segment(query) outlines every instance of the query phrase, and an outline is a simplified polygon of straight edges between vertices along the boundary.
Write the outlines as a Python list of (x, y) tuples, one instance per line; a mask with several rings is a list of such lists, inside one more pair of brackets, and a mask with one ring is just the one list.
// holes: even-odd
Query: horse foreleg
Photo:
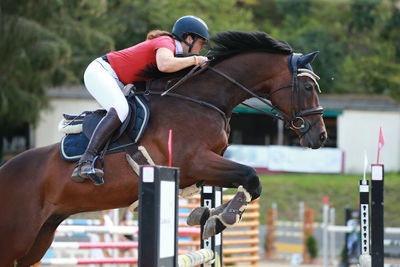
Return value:
[(41, 228), (35, 240), (33, 245), (27, 254), (22, 258), (18, 260), (18, 267), (30, 266), (40, 261), (50, 246), (53, 240), (55, 232), (58, 226), (67, 216), (56, 216), (56, 219), (52, 218), (45, 222)]
[(219, 233), (226, 229), (227, 227), (231, 227), (235, 225), (240, 222), (243, 214), (247, 206), (250, 202), (250, 195), (241, 185), (238, 190), (238, 191), (232, 199), (215, 208), (211, 209), (211, 210), (206, 207), (198, 207), (192, 210), (189, 215), (187, 219), (187, 224), (191, 226), (200, 225), (204, 225), (203, 234), (203, 239), (206, 239)]
[(253, 168), (231, 161), (209, 151), (200, 155), (200, 158), (196, 160), (196, 172), (193, 176), (197, 178), (204, 177), (205, 184), (226, 187), (239, 187), (238, 191), (233, 199), (212, 210), (202, 207), (192, 211), (188, 218), (188, 225), (205, 225), (203, 233), (203, 238), (205, 239), (222, 231), (227, 227), (231, 227), (239, 222), (246, 207), (250, 201), (260, 197), (262, 187), (256, 172)]
[(204, 225), (209, 218), (214, 215), (218, 215), (222, 213), (229, 204), (232, 201), (230, 200), (217, 207), (210, 210), (208, 207), (197, 207), (192, 210), (187, 218), (187, 223), (189, 226)]
[[(0, 266), (5, 267), (15, 266), (15, 262), (18, 264), (19, 259), (25, 256), (32, 246), (41, 226), (37, 214), (39, 210), (35, 210), (35, 204), (34, 197), (28, 200), (25, 206), (18, 204), (20, 194), (15, 193), (15, 188), (8, 191), (14, 193), (15, 197), (8, 195), (6, 190), (1, 191), (0, 203), (2, 203), (0, 213)], [(24, 199), (21, 196), (20, 199)]]

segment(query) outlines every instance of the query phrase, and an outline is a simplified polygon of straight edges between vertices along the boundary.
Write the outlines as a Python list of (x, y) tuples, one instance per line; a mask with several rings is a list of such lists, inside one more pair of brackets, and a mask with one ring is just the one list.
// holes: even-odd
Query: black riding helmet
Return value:
[[(178, 19), (175, 23), (173, 27), (172, 32), (173, 36), (178, 40), (183, 42), (189, 46), (189, 54), (195, 42), (197, 41), (198, 37), (200, 37), (208, 41), (209, 37), (208, 28), (205, 22), (201, 19), (197, 17), (193, 16), (185, 16)], [(185, 41), (186, 34), (194, 35), (194, 41), (190, 44)]]

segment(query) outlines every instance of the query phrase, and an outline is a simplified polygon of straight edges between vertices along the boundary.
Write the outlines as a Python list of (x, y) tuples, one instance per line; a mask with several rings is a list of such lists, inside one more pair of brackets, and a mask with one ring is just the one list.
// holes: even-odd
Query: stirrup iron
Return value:
[[(95, 185), (100, 185), (104, 184), (103, 173), (104, 175), (104, 162), (102, 158), (98, 156), (96, 156), (93, 160), (91, 166), (91, 168), (86, 174)], [(100, 159), (101, 165), (101, 176), (98, 175), (98, 171), (96, 174), (95, 162), (99, 159)], [(97, 170), (99, 170), (98, 168)]]

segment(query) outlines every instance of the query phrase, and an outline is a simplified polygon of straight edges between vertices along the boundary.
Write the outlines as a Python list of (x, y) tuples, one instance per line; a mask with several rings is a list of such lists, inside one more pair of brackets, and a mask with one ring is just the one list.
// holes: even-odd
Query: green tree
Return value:
[(111, 26), (106, 28), (110, 29), (107, 33), (113, 37), (116, 43), (116, 49), (122, 49), (133, 45), (144, 40), (147, 34), (150, 30), (159, 29), (171, 32), (173, 25), (178, 18), (187, 15), (195, 15), (205, 20), (209, 27), (211, 34), (229, 29), (244, 30), (254, 30), (254, 26), (252, 22), (252, 13), (250, 9), (241, 8), (238, 0), (219, 0), (197, 1), (175, 0), (177, 1), (161, 0), (151, 0), (123, 1), (109, 1), (108, 12), (103, 14), (103, 20), (109, 20), (108, 24), (117, 24), (118, 28)]
[(374, 25), (377, 17), (379, 17), (378, 8), (379, 10), (379, 4), (383, 2), (380, 0), (367, 0), (369, 1), (361, 0), (353, 0), (351, 6), (351, 13), (354, 19), (353, 21), (353, 25), (358, 32), (369, 31)]
[(81, 8), (85, 1), (60, 1), (47, 0), (31, 1), (27, 0), (18, 2), (7, 0), (3, 0), (0, 7), (0, 35), (2, 39), (0, 46), (0, 56), (2, 60), (0, 64), (0, 122), (4, 129), (10, 130), (26, 123), (31, 123), (35, 124), (39, 117), (40, 110), (46, 107), (48, 101), (45, 88), (62, 84), (79, 83), (84, 69), (90, 60), (112, 49), (113, 45), (112, 39), (99, 31), (91, 29), (89, 21), (79, 18), (87, 17), (91, 14), (96, 15), (98, 11), (98, 5), (93, 5), (92, 9), (84, 8), (88, 13), (82, 14)]
[(335, 90), (338, 92), (353, 92), (367, 94), (383, 94), (391, 96), (400, 101), (399, 77), (400, 67), (398, 53), (398, 46), (394, 39), (388, 38), (397, 36), (393, 28), (400, 26), (400, 22), (397, 18), (399, 11), (393, 2), (385, 1), (369, 1), (361, 5), (359, 1), (355, 1), (351, 8), (352, 19), (349, 23), (348, 31), (349, 35), (346, 51), (346, 57), (342, 69), (343, 74), (342, 85)]
[(296, 52), (306, 53), (316, 50), (322, 51), (313, 64), (316, 73), (321, 76), (320, 84), (324, 92), (333, 93), (347, 93), (386, 94), (400, 100), (399, 74), (400, 62), (399, 58), (400, 50), (398, 44), (400, 40), (400, 35), (398, 30), (400, 26), (400, 11), (396, 1), (384, 0), (318, 1), (312, 0), (299, 1), (259, 0), (252, 8), (255, 14), (255, 18), (264, 31), (279, 39), (286, 40), (292, 45)]
[(64, 61), (67, 61), (70, 54), (70, 46), (59, 37), (36, 22), (19, 17), (9, 16), (1, 16), (1, 25), (0, 29), (2, 38), (0, 45), (0, 56), (2, 59), (0, 66), (0, 104), (0, 121), (2, 126), (8, 125), (0, 128), (11, 129), (20, 125), (25, 122), (36, 122), (40, 110), (46, 106), (47, 102), (45, 86), (50, 84), (51, 77)]
[[(304, 54), (319, 50), (320, 54), (312, 64), (315, 71), (321, 78), (320, 85), (324, 93), (331, 93), (335, 91), (335, 85), (339, 79), (342, 60), (345, 55), (345, 42), (340, 36), (340, 32), (344, 28), (343, 24), (337, 23), (333, 23), (329, 28), (325, 22), (328, 20), (338, 20), (337, 14), (332, 14), (331, 10), (338, 4), (334, 3), (321, 3), (313, 1), (275, 1), (276, 5), (275, 9), (278, 13), (273, 15), (276, 26), (269, 23), (264, 24), (268, 29), (262, 29), (276, 38), (287, 41), (294, 49), (296, 53), (302, 53)], [(326, 4), (330, 5), (330, 9), (323, 6)]]

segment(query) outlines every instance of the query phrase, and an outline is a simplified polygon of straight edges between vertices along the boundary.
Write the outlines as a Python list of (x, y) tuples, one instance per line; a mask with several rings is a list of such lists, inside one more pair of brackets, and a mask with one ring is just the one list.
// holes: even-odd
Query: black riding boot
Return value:
[(95, 168), (92, 169), (92, 164), (95, 157), (100, 154), (105, 144), (112, 135), (115, 130), (122, 124), (115, 109), (112, 107), (102, 119), (96, 127), (93, 133), (87, 148), (85, 152), (76, 166), (72, 174), (71, 179), (76, 182), (82, 182), (86, 179), (91, 179), (94, 184), (99, 185), (103, 184), (103, 171), (99, 169)]

